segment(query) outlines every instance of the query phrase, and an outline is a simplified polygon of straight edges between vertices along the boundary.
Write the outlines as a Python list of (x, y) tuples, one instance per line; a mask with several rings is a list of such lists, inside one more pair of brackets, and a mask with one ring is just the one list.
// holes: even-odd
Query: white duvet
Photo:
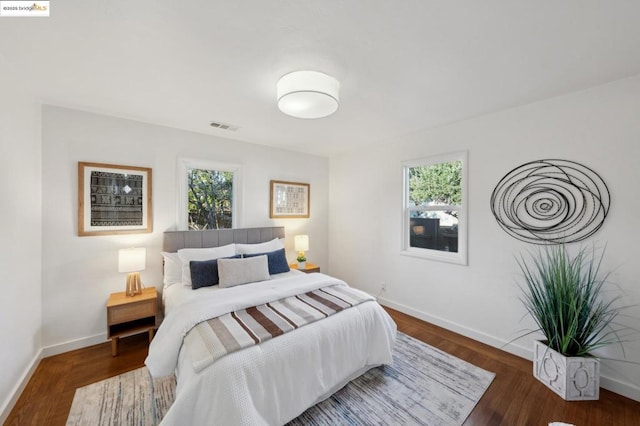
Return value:
[(395, 324), (385, 311), (375, 302), (366, 302), (263, 343), (225, 356), (199, 373), (195, 372), (190, 360), (188, 346), (182, 346), (183, 337), (197, 323), (228, 312), (284, 298), (332, 284), (347, 284), (321, 273), (288, 275), (266, 281), (214, 291), (193, 291), (202, 296), (171, 308), (151, 344), (146, 364), (155, 377), (176, 373), (178, 380), (175, 401), (161, 425), (276, 425), (283, 424), (301, 414), (305, 409), (326, 398), (350, 381), (372, 367), (391, 363), (391, 354), (396, 332)]

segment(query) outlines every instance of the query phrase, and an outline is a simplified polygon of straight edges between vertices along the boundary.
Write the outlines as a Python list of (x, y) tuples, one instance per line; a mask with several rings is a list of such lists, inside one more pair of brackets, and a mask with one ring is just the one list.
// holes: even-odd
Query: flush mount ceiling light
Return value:
[(295, 71), (287, 74), (281, 77), (277, 84), (277, 90), (278, 108), (284, 113), (291, 116), (299, 118), (312, 119), (325, 117), (331, 115), (338, 109), (339, 103), (339, 82), (334, 78), (324, 73), (313, 71)]

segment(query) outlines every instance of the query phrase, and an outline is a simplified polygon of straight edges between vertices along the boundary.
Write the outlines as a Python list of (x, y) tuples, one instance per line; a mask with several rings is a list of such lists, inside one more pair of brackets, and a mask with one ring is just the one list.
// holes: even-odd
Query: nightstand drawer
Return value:
[(152, 299), (135, 303), (128, 304), (110, 308), (108, 311), (108, 323), (112, 325), (135, 320), (146, 317), (151, 317), (156, 315), (156, 299)]

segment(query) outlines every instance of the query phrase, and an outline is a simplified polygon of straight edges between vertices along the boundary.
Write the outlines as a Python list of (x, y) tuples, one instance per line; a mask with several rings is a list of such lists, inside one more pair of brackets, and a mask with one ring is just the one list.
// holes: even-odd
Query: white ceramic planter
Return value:
[(298, 262), (298, 269), (300, 270), (304, 270), (306, 267), (306, 262)]
[(599, 400), (599, 394), (600, 362), (598, 358), (590, 357), (567, 357), (549, 348), (544, 342), (534, 341), (534, 348), (533, 371), (534, 376), (557, 394), (567, 401), (590, 400)]

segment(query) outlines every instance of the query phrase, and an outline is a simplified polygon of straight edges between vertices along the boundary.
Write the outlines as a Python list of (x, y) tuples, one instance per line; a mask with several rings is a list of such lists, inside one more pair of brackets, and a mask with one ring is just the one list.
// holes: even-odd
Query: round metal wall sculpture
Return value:
[(608, 213), (610, 205), (610, 192), (601, 177), (586, 166), (568, 160), (546, 159), (526, 163), (512, 170), (503, 177), (494, 190), (491, 197), (491, 209), (500, 226), (512, 236), (522, 241), (543, 245), (548, 245), (575, 242), (583, 240), (594, 234), (602, 225)]

